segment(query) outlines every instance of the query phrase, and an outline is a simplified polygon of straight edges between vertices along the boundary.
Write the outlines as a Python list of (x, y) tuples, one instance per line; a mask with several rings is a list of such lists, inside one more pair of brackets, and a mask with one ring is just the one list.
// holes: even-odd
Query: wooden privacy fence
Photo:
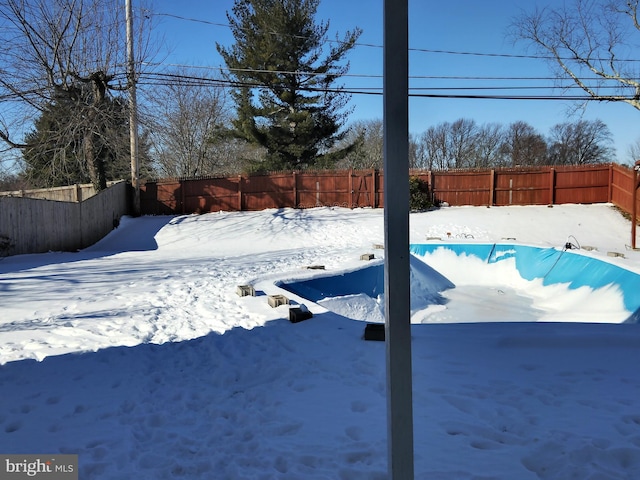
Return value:
[(0, 256), (57, 251), (73, 251), (87, 247), (99, 240), (112, 230), (122, 215), (129, 213), (129, 185), (123, 181), (112, 183), (110, 187), (81, 202), (58, 201), (14, 196), (0, 196)]
[[(220, 211), (258, 210), (288, 207), (305, 208), (318, 206), (369, 207), (384, 207), (383, 174), (376, 170), (331, 171), (279, 173), (269, 175), (177, 180), (170, 179), (147, 183), (141, 186), (141, 205), (143, 214), (184, 214)], [(412, 171), (411, 175), (421, 178), (428, 184), (430, 193), (435, 200), (453, 205), (497, 206), (512, 205), (536, 205), (574, 203), (612, 203), (628, 213), (633, 211), (633, 191), (636, 174), (632, 168), (615, 164), (585, 166), (455, 171)], [(111, 230), (118, 219), (129, 212), (129, 186), (123, 182), (117, 182), (109, 189), (83, 201), (65, 202), (30, 198), (10, 192), (5, 196), (0, 195), (0, 256), (56, 250), (75, 250), (92, 244)], [(68, 189), (73, 195), (80, 196), (77, 185)], [(636, 198), (636, 211), (640, 212), (640, 198)]]
[[(7, 191), (0, 192), (0, 197), (38, 198), (39, 199), (69, 202), (81, 202), (97, 194), (97, 192), (93, 184), (76, 184), (74, 185), (48, 188), (38, 189)], [(107, 183), (108, 188), (122, 181), (111, 181)]]
[(382, 176), (378, 170), (359, 171), (348, 170), (346, 171), (326, 171), (279, 173), (264, 175), (192, 179), (181, 180), (171, 179), (148, 182), (141, 186), (141, 209), (143, 214), (205, 213), (215, 211), (253, 211), (283, 207), (306, 208), (320, 206), (341, 206), (349, 208), (366, 207), (376, 208), (382, 206)]
[[(141, 206), (143, 214), (185, 214), (218, 211), (251, 211), (284, 207), (305, 208), (318, 206), (369, 207), (384, 207), (383, 172), (376, 170), (344, 170), (340, 171), (311, 171), (249, 176), (242, 175), (222, 178), (170, 179), (148, 182), (141, 187)], [(439, 171), (412, 170), (410, 174), (425, 181), (434, 200), (455, 206), (460, 205), (490, 206), (559, 204), (570, 203), (614, 203), (630, 213), (633, 172), (631, 168), (615, 164), (600, 164), (583, 166), (511, 168), (507, 169)]]
[(497, 206), (518, 205), (535, 205), (577, 203), (605, 203), (611, 200), (612, 171), (617, 167), (624, 168), (613, 164), (598, 165), (559, 167), (522, 168), (436, 172), (428, 173), (430, 189), (437, 200), (453, 205)]

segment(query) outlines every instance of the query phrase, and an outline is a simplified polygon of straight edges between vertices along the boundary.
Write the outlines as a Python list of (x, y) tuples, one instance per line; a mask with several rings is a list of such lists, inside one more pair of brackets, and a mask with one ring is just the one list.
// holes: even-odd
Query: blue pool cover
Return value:
[[(625, 308), (633, 314), (625, 322), (636, 323), (640, 320), (640, 275), (613, 264), (568, 250), (509, 244), (494, 244), (431, 243), (409, 245), (412, 255), (424, 256), (440, 249), (452, 250), (457, 255), (475, 256), (488, 263), (494, 263), (509, 258), (515, 258), (515, 266), (521, 277), (527, 280), (542, 279), (544, 285), (567, 284), (569, 288), (575, 289), (585, 286), (596, 289), (610, 285), (614, 285), (622, 292)], [(316, 302), (324, 298), (364, 293), (374, 298), (384, 292), (384, 277), (383, 264), (378, 264), (336, 275), (316, 277), (312, 279), (288, 283), (280, 283), (281, 287), (311, 301)], [(447, 280), (441, 277), (438, 287), (442, 289), (453, 287), (447, 284)], [(412, 270), (416, 266), (412, 260)]]

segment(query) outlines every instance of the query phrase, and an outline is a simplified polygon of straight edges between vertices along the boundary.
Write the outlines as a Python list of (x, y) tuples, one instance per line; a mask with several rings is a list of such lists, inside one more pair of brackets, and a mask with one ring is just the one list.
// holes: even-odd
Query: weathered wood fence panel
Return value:
[[(75, 185), (38, 189), (7, 191), (0, 192), (0, 196), (4, 196), (30, 198), (35, 198), (49, 200), (71, 202), (78, 202), (83, 201), (95, 195), (96, 190), (93, 184), (76, 184)], [(113, 181), (106, 184), (109, 186), (115, 185), (118, 181)]]
[(130, 185), (123, 180), (102, 191), (84, 201), (78, 203), (79, 209), (79, 222), (81, 230), (81, 236), (78, 240), (78, 245), (72, 249), (78, 249), (85, 248), (95, 243), (102, 238), (117, 226), (121, 217), (130, 213), (130, 207), (131, 203), (130, 198)]
[(111, 231), (122, 215), (129, 213), (128, 186), (125, 182), (120, 182), (82, 202), (65, 202), (31, 198), (0, 196), (0, 240), (4, 240), (7, 246), (0, 254), (10, 255), (56, 251), (74, 251), (91, 245)]
[(82, 234), (80, 226), (73, 221), (79, 217), (79, 204), (53, 201), (41, 199), (10, 197), (0, 197), (0, 236), (8, 244), (4, 253), (9, 255), (31, 253), (39, 253), (49, 251), (64, 251), (76, 247), (75, 239), (80, 238)]

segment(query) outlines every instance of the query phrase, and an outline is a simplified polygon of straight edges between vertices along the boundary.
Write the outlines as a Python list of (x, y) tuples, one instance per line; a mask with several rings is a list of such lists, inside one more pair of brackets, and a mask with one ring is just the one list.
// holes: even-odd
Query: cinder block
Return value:
[(325, 270), (325, 266), (323, 265), (311, 265), (306, 267), (307, 269), (318, 270)]
[(375, 258), (375, 255), (373, 254), (367, 253), (369, 254), (362, 254), (360, 258), (360, 260), (369, 261)]
[(585, 245), (580, 247), (586, 251), (597, 251), (597, 248), (593, 246), (589, 246)]
[(625, 255), (622, 253), (610, 251), (606, 253), (608, 254), (607, 255), (611, 257), (616, 257), (625, 258)]
[(366, 325), (364, 333), (364, 339), (366, 340), (381, 341), (385, 341), (385, 325), (377, 323), (370, 323)]
[(291, 323), (296, 323), (312, 318), (313, 314), (305, 307), (291, 307), (289, 310), (289, 319)]
[(282, 305), (288, 305), (289, 303), (289, 299), (283, 295), (279, 294), (275, 294), (277, 295), (269, 295), (268, 298), (268, 304), (273, 308), (275, 308)]
[(242, 297), (247, 296), (256, 296), (255, 288), (253, 286), (249, 285), (239, 285), (237, 288), (236, 293), (240, 296)]
[(384, 249), (384, 244), (374, 244), (373, 247), (375, 249)]

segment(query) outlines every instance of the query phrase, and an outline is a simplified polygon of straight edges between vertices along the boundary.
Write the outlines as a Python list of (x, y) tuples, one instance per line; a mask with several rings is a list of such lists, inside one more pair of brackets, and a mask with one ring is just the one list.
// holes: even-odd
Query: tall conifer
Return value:
[(331, 164), (349, 149), (329, 153), (331, 149), (345, 134), (342, 128), (349, 112), (345, 108), (351, 97), (333, 84), (349, 70), (349, 63), (344, 61), (345, 56), (354, 46), (361, 33), (359, 28), (347, 32), (342, 39), (328, 42), (329, 21), (316, 23), (315, 17), (320, 0), (236, 0), (232, 12), (227, 14), (236, 43), (228, 49), (218, 44), (217, 48), (229, 69), (229, 78), (235, 82), (234, 97), (238, 114), (233, 126), (237, 135), (266, 149), (267, 159), (259, 168), (263, 170), (296, 169)]

